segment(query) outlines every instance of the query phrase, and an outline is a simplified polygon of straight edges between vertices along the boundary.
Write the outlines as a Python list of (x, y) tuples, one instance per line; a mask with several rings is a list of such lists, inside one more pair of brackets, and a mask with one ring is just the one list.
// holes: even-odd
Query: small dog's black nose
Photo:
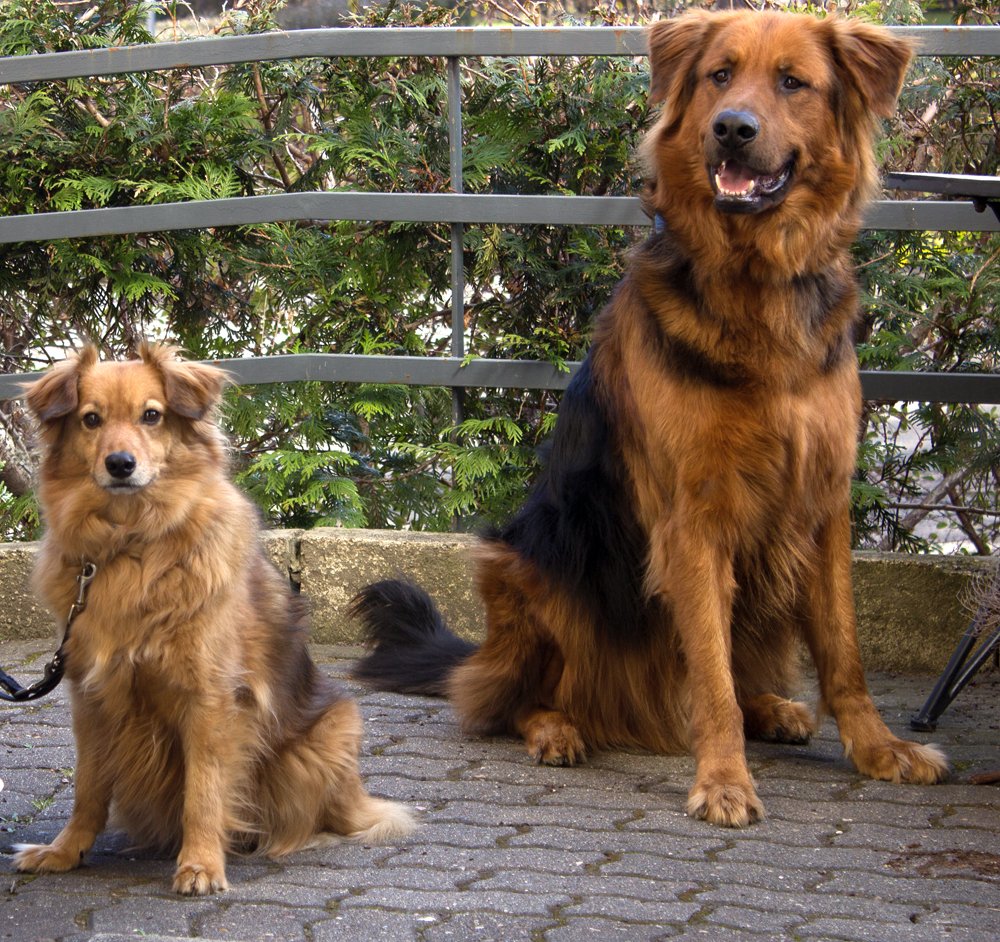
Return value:
[(120, 479), (128, 478), (134, 471), (136, 467), (136, 460), (134, 456), (125, 452), (119, 452), (108, 455), (105, 459), (105, 465), (108, 472), (113, 478)]
[(712, 126), (713, 133), (718, 143), (724, 147), (734, 150), (744, 146), (754, 140), (760, 130), (758, 121), (753, 114), (743, 111), (731, 111), (727, 110), (718, 114)]

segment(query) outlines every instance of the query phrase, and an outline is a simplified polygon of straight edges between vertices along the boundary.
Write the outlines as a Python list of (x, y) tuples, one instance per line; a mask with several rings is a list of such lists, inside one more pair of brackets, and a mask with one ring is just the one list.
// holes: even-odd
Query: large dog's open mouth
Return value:
[(787, 194), (794, 176), (794, 158), (775, 174), (762, 174), (735, 160), (726, 160), (716, 167), (709, 166), (709, 176), (716, 196), (714, 204), (722, 212), (745, 214), (757, 213), (779, 204)]

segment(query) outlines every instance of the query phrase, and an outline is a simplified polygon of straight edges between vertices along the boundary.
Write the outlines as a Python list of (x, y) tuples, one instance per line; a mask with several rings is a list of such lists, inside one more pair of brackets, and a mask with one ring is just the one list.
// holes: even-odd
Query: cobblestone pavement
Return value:
[[(750, 744), (749, 757), (769, 817), (746, 831), (720, 830), (686, 817), (683, 809), (694, 771), (692, 759), (608, 752), (573, 770), (534, 766), (513, 739), (466, 739), (447, 705), (433, 699), (375, 694), (351, 682), (367, 721), (362, 769), (373, 792), (405, 801), (418, 811), (422, 826), (408, 842), (392, 848), (344, 844), (295, 854), (282, 861), (232, 857), (228, 867), (230, 891), (210, 898), (182, 899), (171, 893), (172, 860), (129, 850), (121, 836), (101, 835), (86, 867), (64, 875), (36, 877), (10, 873), (0, 883), (0, 940), (66, 939), (117, 942), (138, 937), (228, 940), (418, 940), (422, 942), (650, 940), (682, 936), (705, 940), (818, 939), (896, 941), (1000, 939), (1000, 789), (970, 782), (975, 773), (1000, 770), (1000, 679), (985, 673), (944, 715), (933, 738), (946, 748), (956, 768), (951, 781), (936, 787), (896, 786), (863, 779), (844, 758), (831, 721), (808, 747)], [(48, 842), (70, 814), (74, 758), (67, 701), (61, 688), (37, 705), (0, 710), (0, 849), (9, 855), (12, 842)], [(926, 696), (932, 679), (871, 675), (870, 684), (884, 718), (899, 734)], [(27, 680), (47, 658), (44, 642), (0, 644), (0, 665)], [(357, 650), (320, 647), (314, 653), (328, 671), (343, 676)]]

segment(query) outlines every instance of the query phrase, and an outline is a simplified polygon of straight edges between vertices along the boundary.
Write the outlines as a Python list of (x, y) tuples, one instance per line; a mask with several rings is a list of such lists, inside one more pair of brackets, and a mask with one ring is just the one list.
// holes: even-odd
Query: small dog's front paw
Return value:
[(751, 784), (746, 785), (733, 782), (718, 781), (714, 782), (697, 783), (689, 794), (687, 809), (689, 816), (703, 819), (714, 825), (725, 827), (741, 828), (764, 818), (763, 806)]
[(174, 891), (182, 895), (199, 896), (227, 890), (228, 886), (223, 867), (204, 866), (199, 864), (184, 864), (178, 866), (174, 876), (173, 885)]
[(15, 844), (14, 869), (21, 872), (41, 874), (66, 872), (81, 865), (85, 856), (84, 852), (73, 852), (53, 843), (48, 845)]

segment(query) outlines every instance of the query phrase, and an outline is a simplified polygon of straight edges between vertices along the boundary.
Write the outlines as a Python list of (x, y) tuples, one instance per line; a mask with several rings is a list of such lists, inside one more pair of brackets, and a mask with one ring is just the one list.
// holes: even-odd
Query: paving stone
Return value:
[(460, 848), (444, 845), (424, 845), (412, 847), (409, 852), (396, 858), (394, 862), (398, 865), (428, 867), (451, 872), (472, 874), (484, 870), (510, 870), (521, 869), (538, 874), (574, 875), (585, 871), (586, 867), (604, 863), (607, 859), (601, 851), (558, 852), (554, 851), (541, 854), (535, 848)]
[(720, 885), (736, 885), (762, 888), (785, 892), (806, 891), (824, 880), (823, 871), (817, 868), (803, 869), (781, 868), (778, 853), (773, 866), (714, 862), (674, 861), (652, 855), (627, 853), (601, 867), (601, 874), (647, 876), (651, 879), (688, 879), (708, 888)]
[(463, 913), (444, 917), (439, 922), (431, 923), (421, 930), (422, 942), (454, 942), (461, 939), (473, 939), (477, 942), (535, 942), (546, 928), (552, 924), (552, 918), (527, 917), (485, 912)]
[[(917, 904), (904, 905), (887, 903), (886, 901), (808, 892), (774, 892), (759, 888), (721, 882), (716, 888), (706, 890), (697, 896), (697, 901), (704, 906), (713, 907), (713, 921), (725, 921), (717, 914), (738, 907), (749, 913), (756, 912), (781, 913), (795, 915), (799, 920), (832, 914), (876, 921), (909, 924), (927, 911), (924, 906)], [(743, 928), (751, 928), (749, 922), (729, 922)]]
[(423, 917), (400, 912), (394, 912), (378, 909), (360, 909), (352, 911), (339, 912), (321, 921), (310, 924), (310, 938), (315, 942), (407, 942), (416, 942), (418, 930), (427, 926), (422, 917), (437, 920), (438, 916)]
[(16, 942), (32, 942), (36, 940), (62, 938), (91, 932), (93, 913), (115, 906), (115, 901), (103, 895), (95, 896), (63, 896), (48, 891), (30, 894), (17, 894), (4, 900), (0, 905), (0, 939), (12, 939)]
[(598, 831), (582, 831), (553, 826), (524, 827), (507, 840), (506, 845), (512, 847), (532, 847), (570, 850), (576, 848), (587, 848), (609, 852), (629, 852), (644, 851), (674, 860), (704, 861), (707, 856), (725, 848), (728, 844), (726, 840), (709, 835), (700, 837), (677, 837), (672, 835), (653, 832), (638, 833), (621, 829)]
[(563, 913), (567, 918), (580, 915), (599, 916), (637, 922), (661, 924), (686, 922), (700, 910), (700, 904), (675, 900), (665, 900), (653, 902), (602, 896), (591, 896), (583, 901), (564, 908)]
[(258, 940), (264, 942), (306, 942), (310, 934), (306, 927), (317, 921), (325, 920), (329, 916), (324, 908), (310, 908), (268, 904), (226, 904), (223, 908), (194, 920), (194, 927), (199, 936), (215, 938), (238, 938)]
[[(213, 942), (413, 940), (417, 942), (575, 942), (592, 938), (644, 942), (675, 937), (722, 942), (791, 942), (792, 938), (868, 942), (967, 940), (1000, 942), (1000, 790), (962, 780), (974, 768), (999, 768), (1000, 685), (964, 690), (962, 709), (949, 709), (935, 738), (949, 752), (967, 755), (956, 778), (931, 788), (867, 781), (844, 758), (834, 725), (827, 721), (808, 747), (750, 743), (747, 755), (770, 817), (743, 831), (717, 829), (684, 813), (695, 769), (692, 757), (606, 751), (571, 769), (534, 765), (513, 737), (465, 737), (452, 710), (437, 700), (371, 692), (352, 682), (367, 722), (362, 770), (371, 791), (404, 801), (418, 811), (422, 827), (396, 847), (341, 843), (306, 850), (279, 860), (231, 855), (227, 864), (230, 892), (195, 900), (176, 897), (170, 889), (175, 863), (170, 854), (132, 849), (123, 834), (101, 834), (86, 866), (59, 876), (12, 875), (0, 888), (0, 940), (92, 942), (199, 937)], [(63, 826), (72, 808), (72, 733), (64, 691), (41, 706), (0, 708), (0, 815), (18, 819), (1, 822), (0, 852), (16, 841), (49, 842)], [(921, 705), (933, 680), (875, 676), (869, 678), (896, 733), (907, 736), (908, 704)], [(323, 669), (341, 676), (349, 665), (329, 659)]]
[(491, 912), (501, 914), (537, 916), (548, 915), (554, 908), (566, 906), (571, 900), (568, 894), (537, 892), (520, 894), (505, 892), (478, 891), (471, 889), (454, 892), (419, 892), (389, 888), (372, 888), (341, 902), (340, 909), (346, 911), (351, 909), (376, 907), (405, 912), (446, 913), (468, 913)]
[(616, 942), (658, 942), (663, 939), (674, 938), (681, 933), (679, 929), (655, 925), (631, 923), (611, 919), (574, 917), (565, 920), (565, 924), (545, 931), (544, 936), (546, 942), (581, 942), (590, 938), (597, 942), (612, 940)]
[(940, 926), (897, 925), (831, 918), (817, 921), (796, 927), (795, 934), (798, 939), (844, 940), (848, 942), (943, 942), (982, 942), (998, 938), (996, 931), (984, 935), (982, 930), (951, 926), (946, 933)]
[[(647, 877), (619, 877), (598, 872), (562, 877), (558, 882), (559, 889), (577, 898), (597, 896), (606, 896), (655, 903), (665, 901), (674, 901), (683, 893), (689, 893), (698, 886), (690, 880), (684, 880), (684, 868), (679, 868), (669, 876), (674, 882), (663, 879), (652, 880)], [(501, 871), (475, 882), (473, 887), (476, 891), (489, 890), (505, 890), (530, 893), (539, 885), (538, 875), (527, 871)]]
[[(829, 872), (828, 878), (817, 884), (815, 889), (819, 893), (829, 893), (839, 896), (853, 896), (906, 904), (921, 903), (935, 904), (954, 903), (979, 904), (992, 907), (1000, 914), (1000, 883), (984, 878), (977, 879), (889, 876), (893, 871), (888, 868), (881, 872), (869, 872), (861, 870), (843, 873)], [(900, 872), (905, 872), (906, 861), (901, 861)]]
[(430, 810), (424, 819), (431, 822), (460, 821), (478, 825), (509, 826), (547, 824), (589, 830), (616, 830), (623, 822), (623, 813), (615, 811), (560, 806), (510, 805), (494, 802), (472, 802), (455, 800), (445, 802), (442, 807)]
[(165, 899), (155, 898), (130, 898), (114, 901), (113, 905), (95, 911), (91, 917), (91, 926), (96, 932), (113, 933), (118, 932), (135, 934), (149, 927), (160, 933), (175, 936), (187, 936), (196, 921), (217, 910), (221, 904), (217, 901)]
[(805, 923), (805, 918), (801, 915), (791, 912), (779, 910), (764, 910), (745, 907), (721, 906), (712, 908), (710, 912), (705, 912), (702, 917), (703, 922), (710, 925), (720, 925), (754, 933), (780, 936), (794, 936), (797, 927)]

